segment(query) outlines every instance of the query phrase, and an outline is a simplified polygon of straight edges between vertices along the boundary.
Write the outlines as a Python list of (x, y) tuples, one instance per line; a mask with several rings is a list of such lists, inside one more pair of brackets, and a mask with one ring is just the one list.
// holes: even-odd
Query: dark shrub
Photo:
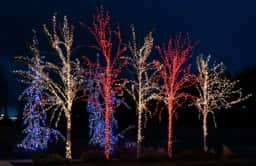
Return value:
[(61, 164), (65, 163), (66, 160), (60, 155), (56, 153), (52, 153), (50, 154), (38, 152), (37, 153), (33, 153), (32, 156), (33, 163), (38, 165), (53, 164)]
[(103, 152), (90, 150), (88, 151), (86, 151), (82, 152), (81, 156), (80, 157), (80, 161), (84, 162), (91, 161), (104, 161), (105, 159)]
[(169, 159), (167, 157), (167, 152), (163, 149), (159, 148), (161, 149), (153, 150), (148, 150), (143, 152), (140, 159), (142, 161), (158, 161), (165, 160)]
[(207, 160), (216, 159), (217, 157), (217, 155), (212, 153), (208, 153), (198, 149), (188, 149), (190, 150), (185, 150), (178, 153), (174, 155), (174, 159), (183, 160)]

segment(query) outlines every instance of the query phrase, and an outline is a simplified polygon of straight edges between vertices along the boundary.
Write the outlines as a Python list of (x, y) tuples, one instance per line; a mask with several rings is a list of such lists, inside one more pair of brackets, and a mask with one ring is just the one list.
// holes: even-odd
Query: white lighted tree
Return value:
[(159, 87), (158, 86), (154, 79), (157, 72), (153, 66), (152, 63), (148, 62), (148, 59), (150, 55), (153, 45), (153, 40), (152, 33), (148, 33), (145, 37), (144, 39), (144, 43), (139, 49), (137, 46), (136, 35), (134, 26), (131, 26), (132, 32), (132, 42), (129, 46), (130, 51), (132, 55), (132, 58), (130, 58), (130, 63), (132, 66), (134, 70), (135, 75), (136, 75), (134, 80), (129, 81), (129, 87), (126, 91), (134, 98), (132, 99), (136, 102), (137, 118), (137, 158), (141, 157), (140, 156), (141, 147), (141, 143), (143, 139), (142, 132), (142, 117), (144, 113), (144, 124), (146, 124), (148, 114), (151, 115), (151, 114), (148, 108), (147, 109), (147, 104), (150, 100), (159, 98), (158, 97), (156, 93), (157, 92)]
[(207, 127), (207, 118), (209, 114), (212, 114), (213, 120), (216, 128), (215, 116), (215, 112), (224, 109), (229, 109), (233, 105), (243, 101), (249, 98), (252, 94), (246, 95), (242, 95), (242, 89), (237, 87), (238, 80), (234, 81), (230, 80), (224, 76), (224, 67), (223, 63), (220, 63), (211, 67), (209, 66), (210, 56), (205, 59), (202, 55), (197, 57), (197, 61), (198, 77), (197, 89), (199, 93), (199, 97), (196, 101), (196, 105), (198, 109), (199, 113), (202, 117), (203, 139), (204, 151), (208, 151), (207, 140), (207, 134), (208, 136)]
[[(56, 16), (53, 16), (52, 23), (52, 30), (50, 31), (45, 24), (44, 26), (44, 30), (49, 40), (50, 45), (55, 52), (56, 58), (53, 57), (54, 62), (50, 62), (45, 59), (44, 63), (40, 65), (40, 69), (38, 71), (41, 79), (44, 83), (44, 87), (51, 97), (51, 105), (46, 109), (52, 111), (51, 122), (56, 119), (55, 126), (57, 127), (58, 123), (63, 112), (65, 116), (67, 124), (66, 149), (66, 159), (72, 159), (71, 152), (71, 118), (72, 104), (76, 97), (77, 92), (82, 89), (80, 85), (83, 83), (82, 79), (83, 77), (81, 73), (82, 71), (78, 60), (74, 61), (71, 60), (71, 56), (73, 40), (73, 26), (68, 25), (68, 20), (65, 15), (61, 29), (57, 29), (57, 25)], [(25, 77), (29, 78), (33, 76), (29, 72), (25, 72), (20, 69), (19, 73)], [(38, 47), (32, 47), (33, 54), (40, 54)], [(27, 58), (22, 58), (21, 56), (20, 60), (27, 60)]]
[[(74, 61), (71, 60), (72, 47), (73, 41), (73, 26), (68, 25), (68, 20), (66, 16), (64, 16), (63, 25), (62, 23), (61, 29), (57, 32), (57, 25), (56, 18), (57, 17), (53, 16), (52, 25), (52, 31), (49, 30), (45, 24), (44, 30), (47, 35), (52, 48), (56, 51), (57, 58), (60, 60), (60, 64), (58, 65), (54, 63), (47, 62), (45, 67), (53, 71), (52, 77), (46, 74), (43, 75), (44, 80), (48, 83), (48, 89), (51, 93), (51, 94), (55, 96), (56, 104), (56, 109), (57, 107), (60, 111), (57, 118), (57, 123), (59, 120), (62, 112), (64, 113), (66, 120), (67, 124), (66, 133), (67, 134), (66, 139), (66, 159), (72, 159), (71, 152), (71, 125), (72, 103), (76, 98), (77, 92), (82, 90), (81, 84), (83, 83), (82, 75), (82, 71), (80, 67), (80, 64), (78, 60)], [(59, 77), (59, 80), (56, 80), (56, 76)]]
[(55, 52), (56, 57), (53, 62), (46, 61), (44, 64), (44, 70), (40, 71), (41, 78), (45, 82), (47, 86), (45, 87), (53, 98), (52, 99), (53, 101), (50, 109), (52, 112), (51, 122), (55, 118), (55, 124), (57, 128), (57, 126), (61, 116), (63, 112), (66, 119), (67, 126), (66, 131), (66, 159), (72, 159), (71, 152), (71, 122), (72, 104), (76, 97), (77, 92), (81, 90), (80, 86), (83, 81), (81, 81), (82, 79), (80, 64), (78, 60), (74, 61), (71, 60), (71, 56), (73, 40), (73, 26), (68, 25), (68, 20), (65, 15), (61, 28), (57, 30), (57, 25), (56, 16), (53, 16), (52, 23), (52, 28), (50, 31), (45, 24), (44, 26), (44, 30), (49, 40), (50, 45)]

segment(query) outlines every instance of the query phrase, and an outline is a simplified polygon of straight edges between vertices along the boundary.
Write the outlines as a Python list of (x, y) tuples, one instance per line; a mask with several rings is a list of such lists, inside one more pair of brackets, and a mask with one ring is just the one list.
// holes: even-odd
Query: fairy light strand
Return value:
[[(172, 131), (173, 127), (172, 120), (174, 114), (178, 108), (182, 107), (187, 100), (192, 97), (191, 94), (186, 93), (182, 91), (185, 88), (192, 86), (195, 82), (194, 76), (190, 74), (191, 65), (187, 64), (188, 60), (191, 56), (191, 51), (193, 47), (190, 42), (190, 37), (187, 33), (186, 39), (182, 39), (182, 35), (181, 33), (172, 38), (170, 38), (167, 44), (163, 44), (163, 47), (157, 46), (156, 49), (157, 49), (162, 61), (162, 63), (156, 60), (155, 59), (154, 64), (157, 68), (161, 68), (160, 73), (161, 78), (163, 83), (161, 87), (161, 91), (159, 94), (159, 99), (164, 102), (167, 106), (168, 114), (168, 157), (172, 159), (173, 155), (172, 138), (173, 136)], [(161, 120), (161, 113), (163, 109), (161, 109), (159, 116)]]
[[(99, 65), (99, 54), (97, 54), (97, 61), (96, 68), (94, 68), (95, 75), (92, 75), (93, 71), (90, 71), (90, 75), (88, 77), (87, 82), (88, 82), (87, 86), (87, 90), (90, 89), (90, 94), (88, 99), (87, 100), (87, 111), (89, 114), (89, 138), (90, 136), (89, 143), (90, 145), (98, 147), (104, 149), (105, 143), (105, 134), (104, 130), (105, 128), (105, 124), (104, 117), (102, 111), (100, 111), (104, 106), (104, 102), (100, 100), (100, 96), (99, 92), (94, 88), (100, 86), (97, 80), (97, 75), (101, 73), (98, 69)], [(118, 132), (118, 126), (116, 118), (115, 120), (114, 112), (111, 112), (110, 121), (109, 137), (110, 139), (110, 154), (114, 153), (116, 144), (123, 135), (121, 132)], [(114, 97), (113, 102), (117, 103), (120, 105), (121, 100), (118, 99)]]
[[(104, 151), (106, 159), (110, 159), (110, 151), (111, 147), (110, 140), (110, 121), (111, 115), (117, 106), (113, 101), (113, 97), (122, 97), (123, 93), (124, 82), (127, 80), (118, 78), (118, 77), (123, 67), (129, 62), (125, 59), (121, 59), (120, 56), (127, 50), (122, 44), (120, 28), (118, 26), (114, 29), (111, 28), (110, 21), (109, 11), (105, 12), (102, 5), (99, 9), (98, 7), (95, 16), (94, 14), (92, 26), (88, 26), (82, 23), (80, 24), (84, 27), (90, 32), (96, 41), (96, 45), (92, 47), (99, 51), (100, 51), (100, 55), (104, 61), (104, 65), (100, 64), (101, 74), (98, 74), (98, 82), (100, 86), (97, 89), (98, 92), (102, 97), (104, 101), (104, 108), (99, 110), (104, 110), (103, 112), (105, 123), (105, 144)], [(89, 63), (91, 61), (86, 57), (84, 57), (85, 63)], [(113, 43), (116, 43), (115, 47), (115, 51), (113, 51)], [(114, 40), (113, 36), (115, 36), (117, 40), (113, 41)]]
[[(144, 39), (144, 44), (139, 48), (137, 48), (136, 37), (135, 29), (133, 25), (131, 26), (132, 34), (132, 42), (129, 46), (129, 49), (132, 55), (132, 56), (129, 60), (135, 72), (133, 73), (136, 73), (135, 80), (129, 81), (127, 84), (128, 88), (126, 88), (126, 90), (133, 98), (133, 99), (136, 103), (137, 116), (138, 120), (137, 129), (137, 158), (141, 157), (140, 156), (141, 147), (141, 143), (143, 139), (142, 130), (142, 116), (144, 113), (144, 127), (147, 127), (146, 126), (148, 115), (151, 116), (151, 113), (147, 107), (147, 104), (150, 100), (157, 99), (157, 95), (155, 94), (159, 91), (159, 87), (157, 85), (156, 80), (154, 80), (155, 76), (157, 72), (155, 72), (156, 70), (153, 65), (149, 62), (148, 61), (151, 51), (153, 47), (153, 39), (152, 34), (151, 32), (146, 35)], [(147, 74), (150, 73), (152, 74)]]
[(199, 97), (195, 103), (198, 109), (199, 115), (203, 116), (202, 117), (202, 122), (204, 145), (204, 151), (208, 151), (207, 140), (208, 131), (207, 130), (207, 118), (210, 113), (212, 115), (215, 127), (217, 127), (215, 120), (215, 112), (223, 109), (229, 109), (233, 105), (241, 102), (249, 98), (252, 94), (244, 95), (242, 93), (242, 89), (237, 87), (238, 80), (233, 81), (228, 79), (224, 76), (225, 68), (223, 63), (216, 64), (211, 67), (209, 63), (211, 56), (204, 58), (202, 54), (196, 58), (197, 60), (198, 78), (197, 89), (199, 93)]
[(25, 57), (15, 57), (16, 61), (21, 61), (28, 66), (28, 70), (17, 70), (13, 72), (18, 74), (22, 77), (19, 81), (28, 83), (30, 86), (24, 90), (22, 94), (19, 96), (19, 100), (25, 101), (25, 104), (23, 108), (23, 126), (25, 127), (22, 131), (24, 137), (22, 141), (17, 145), (18, 148), (27, 151), (42, 151), (47, 150), (49, 142), (57, 141), (60, 139), (65, 140), (65, 139), (60, 132), (52, 128), (48, 127), (46, 123), (47, 117), (46, 111), (49, 109), (52, 102), (52, 98), (49, 94), (45, 88), (46, 86), (45, 82), (41, 79), (41, 73), (43, 69), (43, 60), (40, 55), (37, 49), (38, 42), (37, 41), (36, 34), (34, 34), (32, 45), (31, 44), (30, 48), (33, 54), (33, 58)]

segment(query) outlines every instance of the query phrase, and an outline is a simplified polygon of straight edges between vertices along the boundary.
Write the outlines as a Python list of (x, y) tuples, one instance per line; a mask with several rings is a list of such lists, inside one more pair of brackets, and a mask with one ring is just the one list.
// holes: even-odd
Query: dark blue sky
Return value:
[(191, 32), (193, 41), (200, 41), (195, 53), (199, 53), (212, 54), (212, 57), (218, 61), (223, 61), (226, 65), (228, 70), (234, 72), (238, 71), (248, 65), (256, 64), (256, 55), (255, 51), (256, 39), (256, 0), (245, 0), (241, 1), (223, 0), (216, 1), (204, 0), (146, 0), (106, 0), (104, 1), (90, 0), (33, 0), (10, 0), (5, 2), (1, 0), (0, 7), (0, 64), (4, 66), (4, 72), (8, 80), (10, 95), (9, 94), (10, 102), (14, 102), (22, 87), (17, 86), (14, 75), (10, 73), (13, 68), (11, 61), (15, 55), (24, 55), (28, 53), (25, 46), (31, 41), (31, 28), (39, 29), (42, 24), (49, 22), (53, 13), (57, 12), (61, 15), (68, 15), (75, 23), (81, 20), (84, 22), (89, 22), (96, 6), (103, 4), (105, 8), (110, 10), (114, 22), (120, 23), (122, 29), (125, 33), (129, 32), (129, 24), (134, 23), (139, 31), (143, 33), (154, 29), (155, 39), (156, 43), (160, 43), (168, 38), (169, 34), (177, 32)]

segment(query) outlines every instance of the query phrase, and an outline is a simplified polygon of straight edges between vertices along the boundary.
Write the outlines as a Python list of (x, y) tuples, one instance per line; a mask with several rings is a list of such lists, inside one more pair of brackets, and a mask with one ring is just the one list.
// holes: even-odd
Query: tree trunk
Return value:
[(138, 76), (138, 81), (139, 85), (138, 90), (138, 107), (137, 105), (138, 111), (138, 121), (137, 136), (137, 158), (139, 158), (140, 157), (141, 149), (142, 134), (141, 133), (142, 123), (141, 125), (142, 121), (141, 119), (142, 117), (142, 110), (143, 112), (142, 105), (142, 73), (143, 72), (139, 71)]
[(207, 134), (208, 136), (207, 129), (207, 114), (205, 115), (203, 115), (203, 142), (204, 152), (207, 152), (208, 151), (207, 140)]
[(71, 150), (71, 117), (69, 114), (67, 117), (67, 132), (66, 147), (66, 158), (67, 160), (71, 160), (72, 159)]
[(106, 103), (107, 107), (106, 106), (105, 119), (105, 155), (106, 159), (110, 160), (108, 159), (110, 158), (109, 155), (110, 146), (109, 139), (109, 120), (110, 116), (109, 107), (108, 103)]
[(109, 137), (110, 119), (110, 115), (112, 107), (111, 89), (111, 76), (110, 61), (108, 60), (106, 60), (107, 64), (106, 71), (106, 80), (105, 85), (103, 85), (105, 93), (104, 99), (105, 103), (105, 148), (105, 157), (108, 161), (110, 158), (109, 154), (110, 152), (110, 144)]
[(172, 159), (173, 155), (172, 146), (173, 145), (172, 142), (173, 144), (172, 139), (172, 106), (171, 104), (167, 104), (169, 105), (168, 108), (168, 158), (171, 159)]
[[(110, 120), (109, 122), (110, 118), (110, 113), (111, 109), (112, 103), (111, 104), (112, 99), (110, 99), (111, 95), (110, 97), (110, 78), (107, 78), (106, 84), (105, 87), (105, 101), (104, 99), (105, 103), (105, 148), (104, 146), (105, 150), (105, 157), (108, 161), (110, 159), (109, 155), (110, 151), (110, 145), (109, 136)], [(108, 73), (110, 72), (107, 72), (107, 76), (109, 75)]]
[(141, 113), (139, 109), (138, 116), (138, 122), (137, 137), (137, 159), (140, 158), (141, 148), (141, 143), (142, 139), (141, 132)]

